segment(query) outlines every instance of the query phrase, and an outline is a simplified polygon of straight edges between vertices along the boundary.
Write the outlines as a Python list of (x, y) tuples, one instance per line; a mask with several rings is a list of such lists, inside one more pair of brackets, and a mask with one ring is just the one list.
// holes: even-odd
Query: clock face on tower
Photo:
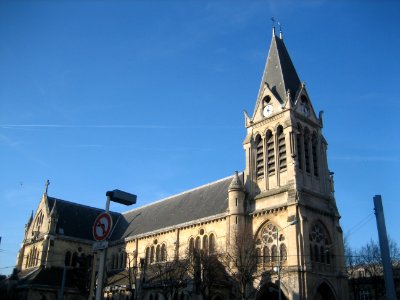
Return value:
[(270, 104), (268, 104), (268, 106), (267, 104), (263, 110), (263, 114), (265, 117), (269, 117), (272, 114), (273, 110), (273, 106)]

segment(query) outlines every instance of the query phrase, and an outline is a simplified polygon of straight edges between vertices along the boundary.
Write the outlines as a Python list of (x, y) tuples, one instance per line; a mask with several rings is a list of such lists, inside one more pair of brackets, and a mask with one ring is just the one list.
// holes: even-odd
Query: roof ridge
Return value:
[[(105, 209), (100, 208), (83, 204), (66, 200), (61, 199), (49, 196), (48, 195), (48, 199), (52, 199), (58, 202), (60, 201), (63, 202), (74, 205), (83, 207), (97, 210), (101, 211), (105, 211)], [(112, 211), (109, 211), (110, 214), (114, 213), (115, 214), (120, 214), (118, 215), (122, 214), (117, 212)]]
[(130, 210), (122, 213), (122, 215), (125, 215), (136, 210), (141, 209), (170, 200), (172, 198), (179, 196), (198, 190), (221, 182), (231, 178), (236, 175), (231, 175), (226, 177), (225, 177), (209, 183), (204, 184), (200, 186), (184, 191), (177, 194), (174, 194), (156, 201), (147, 204)]

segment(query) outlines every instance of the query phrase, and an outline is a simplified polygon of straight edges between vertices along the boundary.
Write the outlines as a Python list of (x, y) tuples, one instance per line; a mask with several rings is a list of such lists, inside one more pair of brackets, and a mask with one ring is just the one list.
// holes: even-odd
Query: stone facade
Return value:
[[(245, 153), (246, 167), (243, 172), (122, 214), (112, 213), (114, 228), (110, 236), (106, 264), (109, 280), (105, 295), (116, 294), (132, 295), (135, 288), (137, 299), (162, 299), (169, 297), (176, 299), (230, 299), (239, 295), (232, 279), (228, 279), (205, 298), (188, 270), (175, 292), (166, 296), (151, 270), (151, 266), (161, 266), (175, 260), (190, 260), (195, 250), (217, 256), (222, 261), (233, 249), (246, 246), (239, 243), (238, 236), (247, 236), (246, 244), (253, 245), (257, 267), (252, 270), (252, 280), (243, 297), (247, 299), (277, 299), (279, 286), (282, 292), (282, 299), (347, 299), (347, 281), (344, 275), (344, 256), (342, 231), (339, 222), (340, 217), (335, 203), (332, 174), (327, 165), (327, 144), (322, 134), (322, 114), (315, 111), (304, 84), (300, 81), (281, 37), (273, 33), (269, 53), (253, 115), (245, 114), (246, 136), (243, 143)], [(75, 269), (85, 261), (88, 285), (94, 287), (94, 275), (98, 265), (97, 254), (92, 252), (93, 238), (84, 232), (89, 232), (95, 218), (101, 210), (58, 199), (48, 196), (46, 190), (35, 213), (29, 220), (25, 229), (25, 236), (17, 261), (21, 280), (26, 280), (27, 284), (19, 288), (31, 299), (39, 299), (46, 292), (47, 299), (54, 299), (60, 292), (61, 284), (47, 285), (43, 282), (35, 282), (32, 274), (53, 270), (67, 270), (71, 278), (65, 285), (64, 292), (79, 300), (80, 290), (74, 284)], [(224, 268), (239, 271), (238, 266), (232, 268), (232, 261)], [(85, 223), (76, 224), (81, 217), (85, 219)]]

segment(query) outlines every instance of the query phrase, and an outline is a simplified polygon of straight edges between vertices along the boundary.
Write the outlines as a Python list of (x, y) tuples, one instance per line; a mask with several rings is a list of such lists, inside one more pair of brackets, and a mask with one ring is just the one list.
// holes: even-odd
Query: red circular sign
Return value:
[(106, 239), (109, 235), (111, 231), (112, 225), (112, 218), (110, 214), (106, 212), (102, 212), (104, 213), (99, 214), (96, 219), (94, 223), (92, 228), (93, 236), (96, 241), (102, 241)]

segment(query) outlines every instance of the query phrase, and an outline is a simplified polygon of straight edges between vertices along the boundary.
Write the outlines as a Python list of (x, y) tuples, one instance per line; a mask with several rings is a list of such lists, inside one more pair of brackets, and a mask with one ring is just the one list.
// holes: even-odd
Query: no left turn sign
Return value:
[(112, 218), (110, 214), (106, 212), (102, 212), (104, 213), (99, 214), (96, 219), (94, 223), (92, 228), (93, 236), (96, 241), (102, 241), (106, 239), (109, 235), (111, 231), (112, 225)]

